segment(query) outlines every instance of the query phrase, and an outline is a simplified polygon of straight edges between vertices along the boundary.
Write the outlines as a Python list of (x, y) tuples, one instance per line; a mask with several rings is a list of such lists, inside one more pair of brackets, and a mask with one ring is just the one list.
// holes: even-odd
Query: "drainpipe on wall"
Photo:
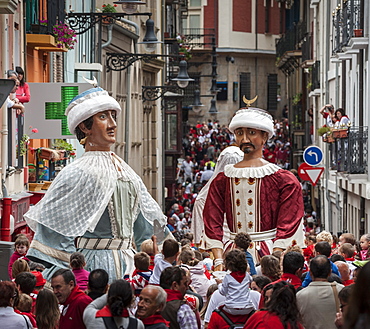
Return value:
[[(330, 196), (330, 192), (328, 188), (329, 178), (330, 159), (328, 151), (328, 145), (326, 148), (325, 179), (326, 183), (326, 199), (328, 203), (328, 218), (329, 230), (331, 229), (332, 223), (332, 206)], [(328, 95), (329, 90), (328, 69), (330, 61), (330, 51), (326, 51), (325, 62), (325, 66), (323, 64), (323, 70), (325, 68), (325, 104), (328, 104), (329, 100), (329, 93)], [(330, 3), (328, 1), (326, 4), (326, 45), (330, 45), (330, 32), (329, 34), (331, 21)], [(338, 79), (338, 77), (335, 78)]]

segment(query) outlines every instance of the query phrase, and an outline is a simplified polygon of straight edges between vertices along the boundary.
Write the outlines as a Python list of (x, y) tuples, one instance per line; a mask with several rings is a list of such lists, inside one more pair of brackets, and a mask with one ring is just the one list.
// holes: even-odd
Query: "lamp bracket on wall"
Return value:
[(128, 13), (97, 13), (93, 12), (87, 13), (76, 13), (72, 12), (67, 14), (65, 19), (67, 22), (70, 28), (74, 30), (77, 35), (82, 34), (93, 28), (97, 23), (103, 22), (108, 22), (108, 24), (112, 24), (118, 21), (122, 18), (129, 16), (147, 16), (151, 17), (152, 13), (148, 12), (142, 13), (126, 14)]
[(142, 60), (147, 63), (148, 62), (159, 57), (184, 58), (184, 55), (175, 55), (153, 54), (143, 54), (123, 53), (106, 53), (106, 64), (107, 72), (112, 71), (121, 71), (127, 69), (131, 65), (138, 60)]
[(167, 85), (165, 86), (142, 86), (142, 98), (143, 102), (148, 101), (154, 101), (164, 97), (165, 93), (170, 92), (171, 92), (176, 96), (182, 97), (183, 93), (183, 90), (176, 85)]

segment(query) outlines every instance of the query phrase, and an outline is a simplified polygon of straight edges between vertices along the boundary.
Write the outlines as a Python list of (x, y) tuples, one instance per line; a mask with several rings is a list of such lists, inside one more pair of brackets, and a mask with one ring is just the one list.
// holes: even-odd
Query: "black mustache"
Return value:
[(255, 146), (251, 143), (244, 143), (240, 145), (240, 149), (246, 154), (249, 154), (251, 152), (251, 148), (255, 149)]

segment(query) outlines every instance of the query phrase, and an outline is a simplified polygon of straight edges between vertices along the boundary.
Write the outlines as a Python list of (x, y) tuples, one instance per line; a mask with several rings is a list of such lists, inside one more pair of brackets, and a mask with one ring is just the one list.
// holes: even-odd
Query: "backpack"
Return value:
[[(225, 313), (222, 309), (221, 309), (218, 308), (213, 311), (214, 312), (218, 313), (229, 326), (229, 329), (241, 329), (244, 327), (245, 323), (233, 323), (231, 320)], [(252, 310), (248, 315), (248, 318), (256, 311)]]
[(137, 319), (135, 318), (129, 317), (129, 323), (127, 328), (124, 328), (121, 326), (118, 328), (113, 318), (114, 317), (102, 317), (103, 320), (105, 325), (106, 329), (137, 329), (138, 323)]

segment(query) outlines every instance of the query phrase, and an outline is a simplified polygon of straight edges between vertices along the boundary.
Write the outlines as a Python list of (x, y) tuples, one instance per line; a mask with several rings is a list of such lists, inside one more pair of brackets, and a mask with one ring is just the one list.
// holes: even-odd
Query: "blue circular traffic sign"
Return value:
[(321, 149), (319, 147), (315, 146), (310, 146), (306, 148), (303, 154), (303, 158), (304, 162), (308, 164), (308, 165), (315, 166), (321, 163), (321, 162), (323, 158), (323, 153)]

